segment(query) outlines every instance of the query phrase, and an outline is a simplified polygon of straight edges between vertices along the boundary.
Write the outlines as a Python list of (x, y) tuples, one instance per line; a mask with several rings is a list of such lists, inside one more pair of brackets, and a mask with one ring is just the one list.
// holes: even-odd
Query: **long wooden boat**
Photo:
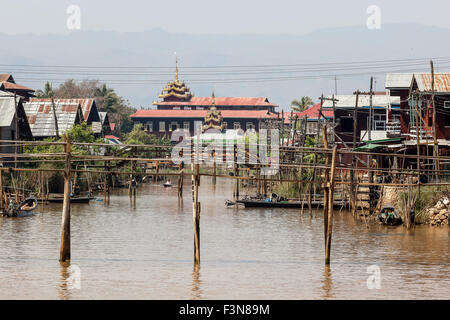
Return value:
[[(242, 199), (234, 201), (237, 204), (242, 204), (246, 207), (253, 207), (276, 208), (302, 208), (300, 207), (308, 208), (308, 201), (296, 201), (292, 200), (280, 201), (271, 201), (251, 199)], [(323, 201), (319, 201), (311, 201), (312, 208), (323, 207)], [(334, 207), (341, 207), (343, 204), (343, 202), (338, 200), (338, 201), (334, 200)]]
[[(86, 196), (82, 196), (80, 197), (70, 197), (70, 202), (73, 203), (89, 203), (89, 201), (95, 199), (95, 197)], [(37, 200), (47, 202), (54, 203), (63, 203), (64, 199), (64, 197), (51, 197), (53, 198), (43, 199), (39, 199)]]

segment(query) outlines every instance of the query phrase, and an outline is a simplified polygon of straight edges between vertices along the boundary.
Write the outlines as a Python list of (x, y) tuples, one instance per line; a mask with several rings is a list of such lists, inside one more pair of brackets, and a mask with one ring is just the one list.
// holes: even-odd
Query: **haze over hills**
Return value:
[[(37, 89), (42, 88), (46, 79), (52, 79), (55, 84), (66, 79), (79, 79), (88, 78), (82, 72), (50, 74), (26, 67), (10, 67), (5, 65), (24, 65), (105, 66), (166, 67), (171, 69), (135, 69), (131, 71), (105, 69), (101, 74), (89, 74), (89, 79), (98, 79), (107, 83), (137, 108), (149, 108), (167, 81), (173, 80), (174, 52), (178, 55), (180, 79), (185, 81), (196, 96), (209, 96), (213, 88), (217, 96), (265, 96), (288, 111), (291, 99), (307, 95), (316, 100), (322, 92), (326, 95), (334, 93), (335, 89), (334, 73), (338, 77), (337, 86), (338, 94), (349, 94), (358, 89), (368, 91), (370, 72), (376, 77), (376, 90), (384, 90), (384, 73), (388, 68), (346, 70), (301, 72), (270, 75), (266, 74), (235, 74), (223, 75), (213, 71), (209, 74), (195, 75), (187, 67), (225, 66), (234, 65), (278, 65), (404, 59), (440, 57), (450, 56), (450, 44), (444, 40), (450, 38), (450, 29), (432, 27), (415, 24), (399, 24), (395, 25), (383, 25), (380, 30), (369, 30), (365, 26), (345, 27), (319, 30), (305, 35), (203, 35), (168, 33), (161, 29), (139, 32), (122, 33), (114, 32), (79, 31), (66, 35), (36, 35), (32, 34), (12, 35), (0, 34), (0, 73), (13, 73), (17, 82)], [(217, 79), (256, 78), (279, 78), (284, 76), (307, 77), (302, 79), (278, 81), (257, 81), (220, 83)], [(429, 63), (418, 66), (392, 66), (391, 71), (429, 71)], [(435, 67), (437, 72), (450, 71), (450, 63), (438, 63)], [(149, 83), (135, 83), (149, 79), (156, 80)], [(135, 73), (145, 73), (150, 71), (157, 74), (138, 75)], [(314, 78), (320, 74), (327, 74), (327, 78)], [(348, 77), (348, 73), (358, 73), (361, 75)], [(193, 80), (203, 79), (199, 84)], [(52, 67), (52, 71), (62, 71)]]

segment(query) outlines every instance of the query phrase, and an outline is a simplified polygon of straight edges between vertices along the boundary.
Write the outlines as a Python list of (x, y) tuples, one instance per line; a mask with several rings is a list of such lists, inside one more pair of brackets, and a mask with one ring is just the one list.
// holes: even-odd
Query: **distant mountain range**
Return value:
[[(446, 29), (415, 24), (398, 24), (394, 25), (383, 25), (380, 30), (370, 30), (363, 26), (323, 29), (304, 35), (213, 35), (168, 33), (160, 29), (154, 29), (149, 31), (124, 33), (112, 32), (80, 31), (65, 35), (35, 35), (31, 34), (11, 35), (0, 34), (0, 73), (12, 72), (17, 82), (37, 89), (42, 88), (44, 83), (41, 79), (66, 79), (83, 77), (76, 74), (44, 74), (33, 69), (33, 74), (18, 73), (32, 69), (24, 67), (6, 67), (11, 64), (24, 65), (133, 66), (174, 66), (174, 51), (178, 55), (180, 78), (186, 82), (196, 96), (209, 96), (214, 87), (216, 96), (264, 96), (288, 110), (291, 99), (307, 95), (316, 100), (322, 92), (326, 95), (334, 93), (335, 83), (333, 77), (318, 79), (311, 78), (287, 81), (230, 83), (217, 83), (207, 81), (203, 83), (189, 83), (190, 79), (195, 79), (184, 66), (251, 65), (280, 65), (422, 58), (450, 56), (450, 29)], [(163, 70), (161, 75), (154, 75), (151, 79), (162, 79), (157, 83), (136, 84), (128, 83), (150, 76), (104, 74), (88, 76), (94, 79), (111, 80), (111, 86), (138, 108), (149, 108), (166, 82), (173, 79), (173, 73)], [(349, 94), (357, 89), (368, 90), (370, 74), (348, 77), (344, 75), (350, 72), (364, 73), (368, 70), (341, 71), (337, 71), (337, 94)], [(384, 90), (384, 74), (376, 73), (376, 90)], [(436, 66), (436, 72), (450, 70), (444, 63)], [(220, 74), (198, 76), (202, 79), (218, 79)], [(240, 74), (231, 78), (250, 78), (259, 76)], [(296, 76), (313, 76), (318, 73), (295, 73)], [(418, 67), (416, 71), (426, 71), (427, 65)], [(145, 72), (147, 69), (137, 69), (132, 72)], [(334, 71), (324, 71), (331, 76)], [(383, 72), (386, 68), (377, 70)], [(38, 80), (28, 81), (33, 78)]]

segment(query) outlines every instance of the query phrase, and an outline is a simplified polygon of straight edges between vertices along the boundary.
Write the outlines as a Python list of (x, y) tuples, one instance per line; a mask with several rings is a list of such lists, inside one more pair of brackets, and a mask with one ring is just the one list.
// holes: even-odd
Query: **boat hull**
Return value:
[[(276, 208), (302, 208), (300, 207), (308, 208), (308, 202), (294, 201), (269, 202), (262, 200), (237, 200), (236, 203), (242, 204), (246, 207), (253, 207)], [(323, 202), (319, 201), (312, 201), (311, 206), (315, 208), (319, 207), (323, 207)], [(342, 207), (342, 201), (334, 201), (334, 207)]]
[[(95, 199), (94, 197), (78, 197), (74, 198), (70, 198), (70, 202), (73, 203), (89, 203), (89, 201)], [(63, 203), (64, 199), (65, 198), (51, 198), (47, 199), (39, 199), (39, 201), (44, 201), (52, 203)]]

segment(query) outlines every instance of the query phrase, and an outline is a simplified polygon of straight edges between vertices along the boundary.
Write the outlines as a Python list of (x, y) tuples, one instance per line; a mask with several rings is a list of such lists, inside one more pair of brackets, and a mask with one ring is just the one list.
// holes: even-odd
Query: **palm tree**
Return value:
[(53, 92), (51, 83), (47, 82), (46, 81), (44, 90), (37, 90), (36, 92), (36, 96), (39, 98), (50, 98), (53, 96)]
[(301, 112), (307, 109), (314, 104), (313, 100), (309, 97), (307, 96), (303, 96), (300, 100), (298, 99), (294, 99), (291, 103), (291, 107), (294, 111), (299, 112)]

